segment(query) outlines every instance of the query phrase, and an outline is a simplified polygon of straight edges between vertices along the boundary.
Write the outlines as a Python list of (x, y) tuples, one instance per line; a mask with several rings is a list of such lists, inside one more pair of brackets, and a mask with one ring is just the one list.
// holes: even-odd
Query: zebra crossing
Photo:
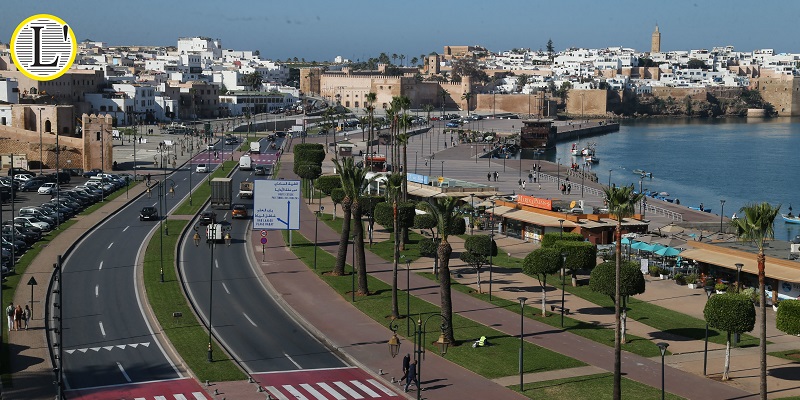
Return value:
[(397, 398), (401, 397), (381, 381), (356, 368), (342, 368), (338, 369), (308, 370), (257, 374), (253, 375), (266, 393), (278, 400), (337, 400), (386, 399)]
[(64, 350), (66, 353), (71, 355), (77, 353), (83, 354), (90, 351), (98, 352), (101, 350), (111, 351), (115, 349), (115, 348), (125, 350), (123, 349), (129, 348), (134, 349), (140, 347), (149, 347), (151, 342), (142, 342), (140, 343), (135, 343), (118, 345), (106, 346), (91, 347), (85, 348), (80, 348)]

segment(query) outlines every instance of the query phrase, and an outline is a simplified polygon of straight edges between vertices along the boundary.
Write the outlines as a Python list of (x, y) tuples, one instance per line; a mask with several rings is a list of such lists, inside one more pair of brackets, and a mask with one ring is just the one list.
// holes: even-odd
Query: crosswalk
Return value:
[(357, 380), (292, 384), (276, 386), (265, 386), (264, 389), (273, 397), (280, 400), (339, 400), (362, 399), (381, 399), (399, 397), (398, 395), (381, 383), (373, 379), (368, 379), (364, 381)]
[(191, 400), (189, 399), (198, 400), (208, 400), (204, 393), (198, 392), (191, 393), (192, 398), (188, 398), (183, 394), (175, 394), (167, 396), (161, 396), (161, 395), (150, 397), (139, 397), (133, 399), (135, 400)]
[(134, 349), (140, 347), (149, 347), (151, 342), (142, 342), (140, 343), (135, 343), (118, 345), (80, 348), (64, 350), (67, 354), (73, 354), (77, 352), (77, 354), (83, 354), (89, 352), (90, 350), (94, 352), (98, 352), (101, 350), (111, 351), (115, 349), (121, 349), (123, 350), (127, 348)]
[(206, 393), (197, 381), (187, 378), (127, 384), (81, 389), (68, 390), (65, 397), (70, 400), (193, 400), (213, 400), (214, 397)]

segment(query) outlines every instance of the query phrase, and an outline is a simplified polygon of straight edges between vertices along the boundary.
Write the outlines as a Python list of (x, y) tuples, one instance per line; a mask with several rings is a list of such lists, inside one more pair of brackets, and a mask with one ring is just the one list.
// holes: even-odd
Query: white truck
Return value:
[(212, 223), (206, 226), (206, 237), (208, 243), (215, 242), (223, 242), (225, 235), (225, 231), (223, 225), (218, 223)]
[(250, 153), (254, 153), (256, 154), (260, 153), (260, 142), (256, 141), (250, 143)]
[(244, 180), (240, 184), (240, 189), (238, 194), (239, 198), (244, 199), (252, 199), (254, 195), (254, 182)]
[(242, 170), (253, 170), (253, 166), (252, 159), (249, 155), (245, 154), (245, 155), (241, 156), (239, 162), (239, 169)]

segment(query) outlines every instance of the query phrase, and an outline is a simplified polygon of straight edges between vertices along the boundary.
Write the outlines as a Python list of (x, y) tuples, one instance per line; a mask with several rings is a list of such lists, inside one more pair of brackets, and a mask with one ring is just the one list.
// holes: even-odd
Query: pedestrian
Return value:
[(567, 184), (567, 194), (568, 196), (571, 192), (571, 184)]
[(525, 181), (522, 181), (521, 186), (522, 190), (525, 190), (526, 185)]
[(14, 321), (14, 312), (15, 310), (13, 302), (11, 303), (10, 303), (6, 310), (8, 325), (8, 329), (9, 333), (12, 330)]
[(541, 183), (538, 183), (538, 190), (541, 190)]
[(530, 183), (534, 182), (533, 181), (533, 179), (532, 181), (533, 177), (532, 173), (530, 173), (528, 174), (529, 182)]
[(26, 304), (23, 312), (24, 330), (28, 330), (29, 321), (31, 317), (31, 311), (28, 305)]
[(14, 318), (15, 330), (20, 330), (22, 327), (22, 321), (24, 312), (23, 311), (22, 306), (18, 305), (17, 306), (14, 313)]
[(538, 172), (536, 176), (535, 174), (533, 177), (533, 182), (535, 183), (537, 182)]
[(398, 382), (399, 385), (401, 385), (403, 381), (407, 380), (410, 362), (410, 354), (407, 353), (403, 358), (402, 365), (403, 374), (402, 376)]
[(416, 372), (417, 363), (416, 361), (412, 361), (409, 365), (408, 373), (406, 381), (406, 383), (404, 391), (408, 393), (408, 389), (411, 384), (411, 382), (415, 382), (417, 386), (419, 386), (419, 382), (417, 378), (417, 370)]
[[(487, 179), (490, 183), (491, 181), (491, 173), (487, 173)], [(426, 161), (426, 165), (427, 167), (427, 163)]]
[(523, 181), (520, 179), (519, 178), (518, 183), (519, 188), (522, 188)]

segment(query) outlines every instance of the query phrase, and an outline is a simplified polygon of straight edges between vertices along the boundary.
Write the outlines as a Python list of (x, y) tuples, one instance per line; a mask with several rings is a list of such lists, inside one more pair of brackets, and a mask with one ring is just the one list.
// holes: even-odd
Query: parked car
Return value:
[(205, 211), (201, 214), (200, 219), (200, 225), (206, 225), (214, 223), (216, 223), (217, 219), (216, 213), (212, 211)]
[(17, 174), (13, 175), (13, 179), (20, 182), (24, 182), (34, 178), (34, 175), (30, 174), (20, 173), (21, 174)]
[(54, 183), (43, 183), (38, 189), (37, 193), (40, 194), (50, 195), (59, 190), (59, 188), (58, 184)]
[(209, 172), (208, 168), (206, 164), (198, 164), (196, 167), (196, 172), (199, 173), (207, 173)]
[(104, 170), (96, 168), (89, 171), (85, 171), (82, 175), (87, 178), (95, 176), (104, 172), (102, 171)]
[(8, 176), (16, 175), (21, 174), (25, 174), (33, 176), (37, 176), (36, 175), (35, 173), (30, 171), (23, 168), (10, 168), (8, 171)]
[(38, 227), (43, 231), (47, 231), (51, 230), (51, 226), (49, 223), (32, 216), (20, 216), (14, 218), (14, 222), (20, 222), (30, 224)]
[(156, 208), (151, 206), (147, 206), (142, 208), (140, 212), (139, 219), (140, 221), (149, 220), (158, 220), (159, 218), (158, 212)]
[(246, 206), (242, 204), (234, 204), (232, 208), (232, 218), (247, 218), (248, 216), (248, 212)]
[(460, 127), (460, 125), (459, 123), (454, 121), (451, 121), (446, 123), (446, 127), (455, 128)]
[(23, 192), (36, 191), (45, 183), (45, 181), (37, 178), (34, 178), (21, 183), (18, 190)]

